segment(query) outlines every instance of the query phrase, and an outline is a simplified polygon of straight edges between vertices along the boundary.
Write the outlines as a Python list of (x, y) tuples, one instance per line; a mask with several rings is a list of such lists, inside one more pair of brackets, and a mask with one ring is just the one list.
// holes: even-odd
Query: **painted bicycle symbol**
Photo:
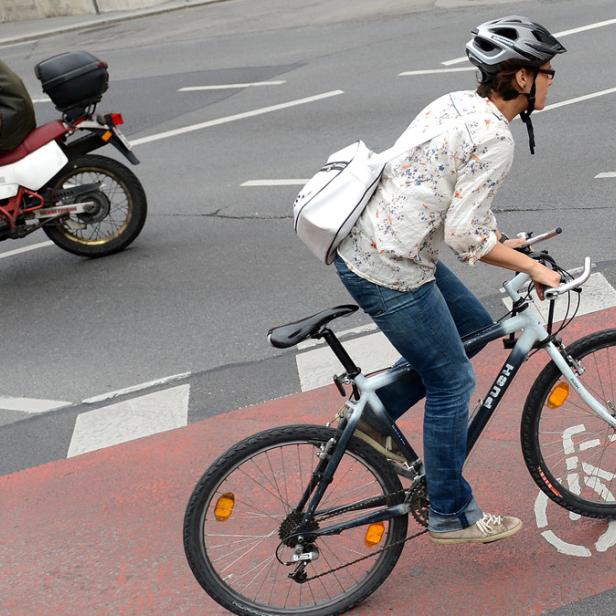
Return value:
[[(580, 461), (580, 454), (602, 445), (600, 439), (590, 439), (575, 443), (575, 438), (587, 432), (585, 424), (578, 424), (564, 430), (562, 434), (562, 444), (567, 474), (566, 483), (570, 492), (577, 495), (581, 494), (582, 484), (591, 489), (606, 502), (612, 502), (616, 500), (607, 486), (615, 478), (616, 474), (584, 461)], [(592, 557), (592, 550), (586, 546), (567, 542), (548, 528), (547, 506), (550, 499), (541, 491), (535, 501), (535, 512), (536, 522), (539, 529), (547, 528), (540, 533), (543, 537), (561, 553), (571, 556), (580, 557)], [(598, 553), (604, 552), (616, 544), (616, 519), (609, 522), (607, 529), (600, 535), (592, 547)], [(573, 521), (577, 520), (582, 516), (569, 511), (569, 519)], [(607, 438), (612, 442), (616, 441), (616, 435), (611, 435)]]

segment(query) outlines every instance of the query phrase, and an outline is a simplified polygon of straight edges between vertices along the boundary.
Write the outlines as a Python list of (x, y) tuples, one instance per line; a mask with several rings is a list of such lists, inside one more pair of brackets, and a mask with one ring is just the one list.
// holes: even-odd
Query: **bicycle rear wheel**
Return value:
[[(588, 517), (616, 519), (616, 431), (596, 415), (575, 391), (570, 389), (555, 364), (551, 362), (544, 369), (534, 383), (527, 398), (522, 418), (521, 433), (522, 448), (527, 467), (535, 482), (548, 497), (561, 506), (573, 512)], [(584, 373), (579, 377), (586, 389), (616, 417), (616, 329), (609, 329), (592, 334), (577, 341), (567, 348), (567, 353), (583, 367)]]
[[(339, 535), (317, 537), (314, 541), (320, 556), (307, 565), (308, 581), (300, 584), (287, 576), (295, 567), (281, 564), (275, 556), (283, 538), (290, 536), (301, 518), (294, 510), (319, 461), (317, 453), (337, 433), (332, 429), (318, 426), (298, 425), (268, 430), (240, 442), (219, 458), (200, 479), (188, 503), (184, 524), (184, 547), (191, 569), (204, 590), (217, 602), (234, 613), (248, 616), (253, 614), (320, 616), (342, 613), (366, 598), (385, 580), (395, 565), (403, 548), (408, 518), (404, 516), (385, 521), (383, 535), (377, 544), (366, 542), (366, 526), (346, 530)], [(385, 460), (366, 444), (353, 437), (319, 506), (320, 511), (341, 505), (348, 505), (367, 498), (401, 493), (402, 487), (398, 478)], [(370, 510), (341, 513), (332, 518), (315, 516), (315, 529), (358, 517)], [(278, 554), (282, 561), (291, 561), (292, 548), (283, 544)], [(340, 567), (363, 556), (369, 558), (312, 580), (324, 572)]]

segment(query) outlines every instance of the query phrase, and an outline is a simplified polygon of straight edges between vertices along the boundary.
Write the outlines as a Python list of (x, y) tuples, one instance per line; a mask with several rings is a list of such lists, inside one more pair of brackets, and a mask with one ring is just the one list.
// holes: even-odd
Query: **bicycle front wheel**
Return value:
[[(251, 616), (255, 614), (321, 616), (339, 614), (365, 599), (386, 579), (400, 556), (406, 534), (408, 516), (402, 516), (383, 522), (384, 534), (368, 537), (366, 525), (347, 530), (338, 535), (309, 539), (318, 551), (318, 557), (305, 567), (306, 579), (300, 582), (288, 577), (296, 566), (281, 564), (292, 560), (294, 541), (286, 541), (303, 517), (295, 510), (319, 460), (317, 456), (328, 441), (337, 434), (334, 429), (319, 426), (297, 425), (268, 430), (240, 442), (220, 457), (200, 479), (188, 503), (184, 525), (185, 552), (192, 571), (204, 590), (218, 603), (236, 614)], [(382, 501), (385, 495), (397, 495), (391, 499), (401, 498), (402, 488), (399, 480), (384, 458), (360, 440), (353, 438), (319, 506), (321, 512), (329, 511), (373, 497)], [(370, 509), (346, 512), (339, 509), (335, 516), (317, 511), (310, 529), (314, 530), (366, 514)]]
[[(551, 362), (544, 369), (535, 382), (527, 398), (522, 418), (521, 433), (522, 448), (526, 464), (535, 482), (548, 497), (564, 508), (586, 517), (616, 519), (616, 431), (597, 415), (567, 383), (555, 364)], [(580, 379), (585, 388), (616, 418), (616, 329), (608, 329), (587, 336), (567, 347), (567, 353), (584, 368)]]

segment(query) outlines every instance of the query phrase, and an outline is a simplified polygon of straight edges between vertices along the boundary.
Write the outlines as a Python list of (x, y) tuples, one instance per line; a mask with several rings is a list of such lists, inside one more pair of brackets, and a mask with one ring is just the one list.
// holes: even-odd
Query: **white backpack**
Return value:
[(446, 122), (433, 131), (409, 138), (404, 133), (394, 146), (378, 154), (372, 151), (360, 140), (332, 154), (325, 165), (307, 182), (296, 197), (293, 208), (295, 232), (315, 256), (328, 265), (335, 259), (337, 247), (349, 233), (378, 186), (385, 164), (404, 152), (433, 139), (447, 130), (451, 123)]

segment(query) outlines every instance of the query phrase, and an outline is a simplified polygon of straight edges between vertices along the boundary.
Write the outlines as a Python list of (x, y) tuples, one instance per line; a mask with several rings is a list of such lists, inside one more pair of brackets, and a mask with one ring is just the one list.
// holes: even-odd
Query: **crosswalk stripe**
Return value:
[(181, 427), (187, 425), (190, 386), (186, 384), (114, 404), (80, 414), (77, 418), (68, 450), (67, 457), (72, 457), (81, 454)]
[(36, 414), (72, 405), (74, 403), (67, 401), (52, 400), (46, 399), (39, 399), (20, 397), (8, 397), (0, 396), (0, 410), (14, 411), (18, 411), (30, 414)]
[[(365, 374), (370, 372), (391, 366), (400, 356), (381, 332), (370, 334), (344, 342), (345, 349)], [(341, 365), (328, 346), (316, 348), (306, 352), (297, 354), (296, 360), (300, 381), (301, 391), (308, 391), (331, 383), (333, 375), (344, 371)]]

